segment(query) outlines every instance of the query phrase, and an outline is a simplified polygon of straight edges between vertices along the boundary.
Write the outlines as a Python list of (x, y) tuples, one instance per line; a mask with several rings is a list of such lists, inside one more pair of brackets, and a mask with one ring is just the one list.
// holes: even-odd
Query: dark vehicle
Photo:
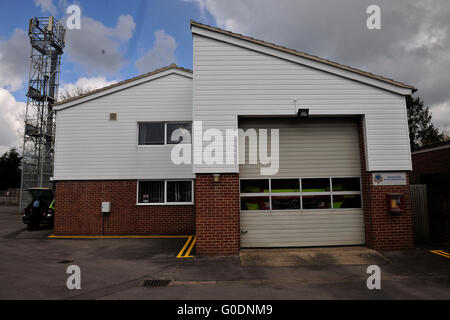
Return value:
[(37, 229), (42, 223), (53, 227), (54, 221), (54, 216), (55, 210), (54, 206), (55, 202), (52, 190), (47, 188), (32, 188), (27, 190), (32, 195), (32, 200), (25, 209), (23, 217), (23, 222), (28, 226), (29, 230)]

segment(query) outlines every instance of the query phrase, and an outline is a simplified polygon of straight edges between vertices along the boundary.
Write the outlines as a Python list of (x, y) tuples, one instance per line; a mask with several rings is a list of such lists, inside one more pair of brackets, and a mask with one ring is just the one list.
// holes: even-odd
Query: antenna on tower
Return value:
[(52, 16), (48, 17), (30, 19), (28, 32), (31, 46), (30, 67), (28, 86), (23, 147), (22, 170), (20, 201), (20, 212), (29, 201), (26, 189), (40, 187), (50, 187), (50, 180), (53, 174), (55, 119), (52, 105), (57, 101), (61, 59), (65, 45), (65, 30), (62, 24)]

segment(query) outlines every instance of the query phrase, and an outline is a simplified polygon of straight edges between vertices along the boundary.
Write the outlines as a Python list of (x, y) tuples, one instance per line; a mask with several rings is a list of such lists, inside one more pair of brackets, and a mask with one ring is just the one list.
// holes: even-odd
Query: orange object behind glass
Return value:
[(388, 194), (387, 196), (388, 200), (388, 204), (389, 212), (392, 214), (398, 214), (403, 212), (404, 210), (404, 198), (403, 194)]

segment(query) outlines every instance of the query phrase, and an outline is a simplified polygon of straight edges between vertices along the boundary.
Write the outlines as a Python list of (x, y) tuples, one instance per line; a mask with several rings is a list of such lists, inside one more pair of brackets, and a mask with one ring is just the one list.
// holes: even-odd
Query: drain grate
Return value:
[(172, 282), (171, 280), (144, 280), (141, 282), (141, 286), (147, 288), (154, 288), (165, 287), (169, 286)]

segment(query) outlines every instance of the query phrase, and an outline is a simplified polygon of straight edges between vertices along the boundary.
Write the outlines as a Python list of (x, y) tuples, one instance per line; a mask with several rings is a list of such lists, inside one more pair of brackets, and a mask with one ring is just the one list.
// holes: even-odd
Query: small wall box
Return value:
[(389, 212), (394, 215), (402, 213), (404, 210), (404, 195), (402, 194), (387, 194), (388, 206)]
[(102, 213), (107, 214), (109, 214), (111, 210), (111, 203), (109, 202), (102, 202)]

